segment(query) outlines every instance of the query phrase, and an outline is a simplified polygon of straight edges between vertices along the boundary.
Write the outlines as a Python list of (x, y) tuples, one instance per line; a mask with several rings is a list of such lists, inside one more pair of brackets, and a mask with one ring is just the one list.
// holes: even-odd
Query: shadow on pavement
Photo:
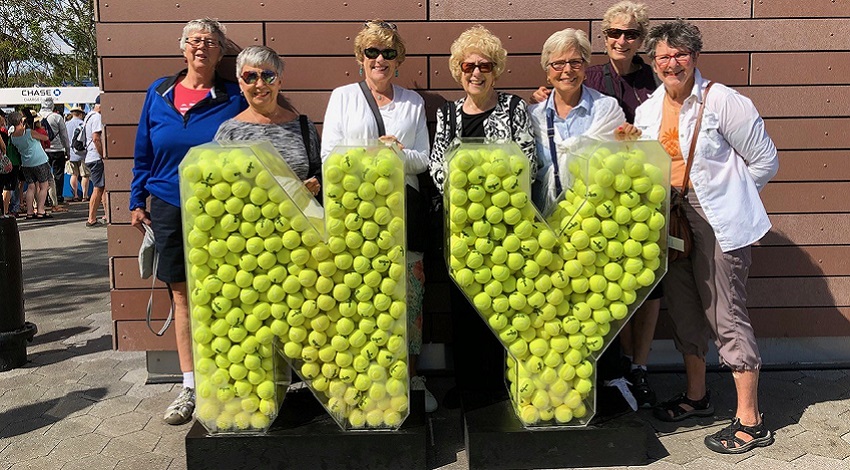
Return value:
[[(48, 427), (72, 414), (92, 406), (108, 393), (105, 388), (94, 388), (88, 390), (71, 392), (62, 397), (19, 407), (0, 413), (0, 423), (7, 423), (0, 433), (0, 439), (5, 439), (28, 433), (35, 430)], [(32, 419), (37, 417), (42, 419)]]

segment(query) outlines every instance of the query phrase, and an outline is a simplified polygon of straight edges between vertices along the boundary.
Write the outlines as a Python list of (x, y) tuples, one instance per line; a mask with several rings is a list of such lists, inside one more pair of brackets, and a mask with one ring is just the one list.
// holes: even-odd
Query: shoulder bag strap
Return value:
[(683, 199), (687, 194), (689, 189), (690, 173), (695, 156), (696, 145), (701, 127), (701, 123), (706, 105), (708, 92), (714, 83), (713, 81), (708, 83), (703, 96), (694, 130), (693, 137), (690, 145), (689, 156), (685, 171), (682, 190), (681, 192)]
[(315, 170), (311, 157), (312, 150), (308, 118), (306, 115), (300, 114), (299, 117), (300, 128), (301, 134), (309, 164), (308, 167), (308, 176), (315, 174)]
[[(161, 329), (157, 332), (151, 324), (152, 319), (152, 315), (154, 295), (154, 287), (157, 279), (156, 274), (158, 269), (159, 259), (159, 253), (155, 251), (153, 256), (152, 275), (151, 273), (152, 282), (151, 289), (146, 311), (146, 323), (150, 331), (157, 336), (163, 336), (169, 327), (173, 320), (174, 310), (174, 302), (173, 293), (170, 287), (168, 288), (168, 292), (171, 303), (168, 315)], [(143, 224), (144, 230), (152, 235), (152, 228), (145, 224)]]
[(365, 81), (361, 81), (359, 84), (365, 98), (370, 107), (376, 121), (379, 137), (386, 135), (386, 129), (376, 101)]
[(515, 140), (514, 119), (515, 112), (519, 104), (520, 100), (519, 96), (515, 95), (512, 95), (510, 100), (509, 109), (509, 122), (510, 126), (511, 140)]
[[(554, 139), (555, 135), (554, 122), (554, 112), (547, 107), (545, 110), (546, 112), (547, 126), (547, 133), (549, 144), (549, 151), (553, 167), (555, 188), (556, 190), (556, 195), (560, 195), (563, 191), (562, 181), (561, 183), (556, 143)], [(549, 99), (554, 99), (550, 97)]]
[(447, 101), (447, 114), (446, 118), (449, 124), (449, 128), (450, 132), (448, 141), (451, 142), (457, 135), (457, 121), (456, 123), (457, 116), (456, 103), (453, 101)]
[(603, 74), (603, 82), (605, 90), (605, 94), (609, 96), (614, 97), (619, 101), (621, 101), (621, 97), (617, 96), (615, 89), (609, 61), (602, 66)]

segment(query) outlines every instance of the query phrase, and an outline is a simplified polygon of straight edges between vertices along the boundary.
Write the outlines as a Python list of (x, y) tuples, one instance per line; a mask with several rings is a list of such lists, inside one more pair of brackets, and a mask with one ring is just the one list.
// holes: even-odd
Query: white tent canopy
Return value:
[(57, 104), (69, 103), (76, 104), (94, 103), (95, 99), (101, 94), (101, 90), (96, 87), (33, 87), (29, 88), (0, 88), (0, 105), (40, 104), (45, 99), (49, 97)]

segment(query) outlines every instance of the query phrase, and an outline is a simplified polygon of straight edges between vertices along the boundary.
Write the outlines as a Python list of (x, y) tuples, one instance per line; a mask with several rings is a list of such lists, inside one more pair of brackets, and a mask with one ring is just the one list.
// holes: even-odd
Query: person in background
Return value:
[[(48, 137), (32, 130), (25, 124), (25, 120), (22, 114), (18, 112), (13, 112), (7, 117), (8, 125), (16, 128), (10, 135), (10, 141), (18, 150), (21, 156), (21, 170), (24, 178), (28, 185), (25, 195), (26, 219), (39, 219), (52, 218), (52, 215), (46, 212), (45, 205), (49, 183), (52, 176), (47, 156), (40, 142), (49, 141)], [(34, 203), (35, 201), (35, 213), (33, 213)]]
[[(72, 194), (72, 201), (77, 202), (88, 202), (88, 194), (91, 174), (88, 168), (85, 164), (86, 151), (77, 151), (71, 147), (70, 154), (71, 173), (70, 182)], [(83, 110), (79, 107), (72, 107), (69, 114), (70, 118), (66, 123), (66, 130), (69, 138), (73, 138), (77, 129), (81, 129), (84, 124), (84, 118)], [(79, 191), (79, 187), (80, 183), (82, 188), (81, 197)], [(81, 132), (86, 131), (82, 128)]]
[[(444, 172), (445, 154), (455, 138), (483, 138), (490, 141), (510, 140), (517, 143), (529, 161), (529, 179), (536, 174), (537, 159), (526, 104), (520, 97), (495, 90), (496, 82), (506, 68), (507, 54), (499, 38), (481, 25), (476, 25), (462, 33), (452, 44), (449, 65), (453, 77), (463, 88), (466, 93), (463, 98), (446, 104), (437, 111), (437, 125), (429, 166), (430, 174), (437, 188), (443, 193), (446, 176)], [(447, 408), (458, 408), (462, 392), (469, 392), (484, 399), (504, 395), (504, 361), (493, 359), (504, 357), (504, 348), (458, 287), (452, 283), (451, 292), (453, 347), (456, 387), (447, 394), (444, 403)]]
[[(586, 67), (584, 86), (615, 98), (623, 110), (627, 122), (633, 123), (636, 109), (660, 84), (651, 66), (643, 61), (638, 54), (649, 29), (649, 17), (646, 5), (629, 1), (621, 1), (610, 7), (605, 13), (602, 20), (602, 31), (608, 59), (604, 64)], [(663, 295), (663, 287), (660, 283), (650, 294), (619, 334), (620, 347), (609, 347), (600, 360), (600, 372), (606, 369), (605, 380), (624, 374), (629, 383), (629, 387), (639, 406), (655, 406), (657, 398), (649, 383), (647, 372), (647, 366)], [(541, 87), (532, 96), (531, 102), (544, 102), (549, 94), (548, 88)], [(621, 365), (618, 357), (621, 353), (625, 364)]]
[[(656, 25), (647, 36), (647, 52), (663, 85), (636, 109), (635, 126), (623, 125), (622, 135), (658, 139), (672, 159), (671, 186), (675, 190), (685, 187), (687, 162), (694, 159), (688, 176), (692, 190), (684, 199), (685, 214), (694, 234), (690, 256), (670, 263), (663, 281), (677, 350), (683, 354), (687, 384), (685, 392), (659, 405), (654, 411), (655, 418), (665, 421), (681, 421), (692, 417), (713, 415), (714, 411), (706, 384), (706, 356), (709, 338), (714, 338), (722, 364), (731, 368), (737, 394), (735, 417), (730, 425), (703, 440), (711, 451), (736, 454), (773, 443), (774, 437), (759, 409), (758, 394), (759, 372), (762, 362), (746, 305), (746, 283), (752, 259), (750, 247), (770, 230), (771, 224), (758, 193), (778, 171), (779, 164), (776, 147), (766, 132), (764, 123), (752, 101), (730, 88), (703, 78), (697, 67), (703, 44), (699, 29), (690, 23), (679, 20)], [(692, 135), (704, 106), (702, 124), (697, 135)], [(698, 137), (695, 149), (690, 155), (690, 144)]]
[(45, 129), (50, 128), (48, 135), (53, 135), (53, 139), (49, 141), (49, 145), (46, 149), (53, 176), (53, 181), (49, 195), (53, 205), (52, 212), (65, 212), (64, 201), (65, 162), (69, 159), (71, 150), (70, 141), (62, 114), (65, 105), (55, 104), (52, 98), (46, 98), (42, 103), (39, 115), (42, 119), (42, 125)]
[(21, 171), (21, 161), (20, 154), (15, 146), (11, 143), (10, 136), (14, 129), (6, 120), (6, 113), (0, 109), (0, 139), (4, 144), (4, 152), (13, 164), (12, 172), (0, 178), (2, 191), (3, 209), (3, 214), (10, 216), (19, 217), (26, 215), (20, 212), (20, 195), (22, 194), (23, 178)]
[[(180, 367), (183, 374), (183, 385), (177, 398), (167, 407), (164, 417), (166, 423), (176, 425), (188, 423), (191, 419), (195, 404), (195, 385), (183, 244), (178, 171), (178, 165), (191, 147), (212, 141), (216, 131), (222, 122), (235, 116), (247, 107), (237, 85), (216, 74), (216, 67), (223, 56), (227, 41), (224, 27), (217, 21), (208, 18), (189, 21), (184, 27), (178, 44), (188, 67), (172, 76), (157, 79), (148, 89), (142, 109), (135, 143), (133, 175), (129, 205), (132, 225), (143, 231), (142, 223), (152, 227), (160, 259), (156, 277), (166, 283), (173, 295), (174, 307), (174, 324)], [(150, 196), (150, 212), (147, 200)]]
[(106, 219), (97, 219), (98, 207), (103, 207), (105, 217), (108, 212), (105, 189), (105, 178), (103, 161), (106, 157), (103, 150), (101, 109), (100, 102), (100, 96), (97, 96), (93, 109), (86, 118), (84, 128), (86, 143), (86, 151), (84, 162), (90, 175), (90, 179), (93, 185), (92, 197), (89, 201), (88, 218), (86, 222), (86, 227), (95, 227), (101, 225)]
[(283, 107), (278, 101), (282, 85), (283, 62), (273, 49), (263, 46), (250, 46), (238, 53), (236, 65), (237, 77), (241, 91), (249, 106), (245, 111), (221, 124), (215, 136), (215, 140), (265, 140), (271, 143), (314, 196), (318, 195), (321, 187), (319, 181), (321, 170), (321, 164), (318, 134), (314, 124), (304, 115), (297, 114), (294, 110)]
[[(418, 175), (428, 169), (429, 137), (426, 125), (424, 100), (417, 93), (392, 83), (405, 59), (405, 46), (395, 24), (374, 20), (366, 23), (354, 41), (355, 56), (369, 93), (376, 104), (385, 125), (386, 135), (380, 135), (375, 117), (359, 83), (342, 86), (333, 91), (324, 117), (321, 155), (324, 161), (335, 147), (347, 140), (379, 140), (388, 145), (395, 145), (404, 155), (406, 194), (409, 209), (413, 200), (420, 200)], [(411, 372), (411, 389), (425, 391), (426, 411), (434, 411), (439, 404), (425, 385), (425, 378), (416, 373), (416, 361), (422, 346), (422, 308), (424, 296), (424, 282), (423, 247), (418, 247), (412, 242), (416, 237), (415, 231), (421, 230), (421, 221), (412, 218), (421, 215), (419, 210), (409, 211), (407, 225), (408, 250), (407, 254), (408, 286), (408, 337)]]

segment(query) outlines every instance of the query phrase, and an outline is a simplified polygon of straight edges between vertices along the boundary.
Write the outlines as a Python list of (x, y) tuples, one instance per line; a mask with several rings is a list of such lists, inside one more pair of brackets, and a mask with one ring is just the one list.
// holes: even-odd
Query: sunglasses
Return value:
[(574, 70), (580, 69), (585, 63), (582, 59), (574, 59), (572, 60), (562, 60), (550, 62), (548, 65), (555, 71), (562, 71), (569, 65), (570, 68)]
[(239, 76), (246, 84), (251, 85), (255, 84), (260, 78), (265, 84), (270, 85), (276, 81), (277, 77), (277, 73), (269, 70), (265, 70), (261, 72), (249, 71), (244, 72)]
[(481, 73), (489, 73), (493, 71), (495, 65), (491, 62), (474, 63), (472, 62), (462, 62), (460, 65), (461, 70), (465, 73), (473, 73), (477, 67)]
[(623, 35), (625, 35), (625, 39), (630, 41), (638, 39), (641, 35), (641, 31), (634, 29), (624, 29), (610, 28), (603, 31), (606, 36), (611, 39), (619, 39)]
[(390, 48), (386, 49), (380, 49), (371, 47), (367, 48), (363, 51), (365, 56), (370, 59), (377, 59), (380, 55), (386, 60), (394, 60), (398, 55), (398, 50)]
[(369, 21), (364, 23), (364, 27), (369, 27), (370, 25), (374, 25), (385, 29), (389, 29), (397, 32), (397, 25), (393, 23), (382, 21)]

